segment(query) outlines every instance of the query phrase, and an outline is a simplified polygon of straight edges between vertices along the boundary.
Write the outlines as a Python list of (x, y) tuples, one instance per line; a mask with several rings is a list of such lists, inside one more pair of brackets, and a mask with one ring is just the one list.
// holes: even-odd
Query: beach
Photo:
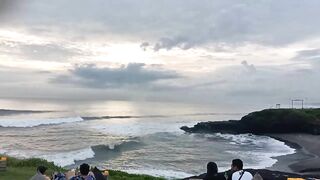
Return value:
[(276, 157), (278, 162), (268, 169), (274, 170), (278, 170), (297, 173), (310, 174), (320, 174), (320, 141), (319, 136), (315, 135), (303, 134), (270, 134), (268, 135), (276, 139), (285, 142), (289, 146), (297, 150), (294, 154), (293, 154)]

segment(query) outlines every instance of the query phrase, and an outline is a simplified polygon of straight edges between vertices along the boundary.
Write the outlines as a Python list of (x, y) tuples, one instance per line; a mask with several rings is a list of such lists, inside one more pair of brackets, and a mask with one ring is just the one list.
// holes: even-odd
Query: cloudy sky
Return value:
[(26, 1), (0, 0), (0, 90), (1, 98), (52, 98), (75, 99), (107, 99), (191, 102), (221, 104), (240, 104), (247, 105), (260, 104), (268, 106), (277, 103), (288, 103), (291, 98), (302, 98), (311, 103), (320, 102), (320, 21), (319, 0), (262, 0), (258, 1), (236, 0), (163, 0), (159, 1), (141, 0), (134, 1), (130, 0), (30, 0)]

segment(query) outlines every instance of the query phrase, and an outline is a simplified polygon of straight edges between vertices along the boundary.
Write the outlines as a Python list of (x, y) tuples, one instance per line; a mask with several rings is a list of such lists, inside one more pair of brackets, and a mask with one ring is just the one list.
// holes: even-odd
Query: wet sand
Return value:
[(301, 173), (306, 174), (320, 174), (320, 136), (305, 134), (268, 134), (272, 137), (284, 142), (292, 148), (296, 149), (296, 153), (289, 155), (282, 156), (275, 158), (279, 161), (275, 165), (267, 169), (274, 170), (279, 170), (289, 172)]

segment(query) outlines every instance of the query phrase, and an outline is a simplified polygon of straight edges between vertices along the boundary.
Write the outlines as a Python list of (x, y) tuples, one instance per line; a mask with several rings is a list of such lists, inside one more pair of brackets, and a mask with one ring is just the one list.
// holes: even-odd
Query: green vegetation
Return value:
[(146, 175), (140, 175), (130, 174), (125, 172), (119, 171), (109, 171), (110, 177), (111, 180), (128, 180), (126, 179), (131, 180), (164, 180), (164, 178), (159, 178)]
[(49, 162), (45, 160), (35, 158), (27, 159), (19, 159), (11, 157), (9, 157), (7, 163), (7, 171), (5, 172), (0, 172), (0, 174), (1, 180), (26, 180), (33, 176), (35, 174), (37, 166), (42, 165), (48, 167), (47, 175), (51, 174), (55, 171), (66, 171), (66, 170), (60, 167), (56, 166), (51, 162)]
[(307, 114), (311, 115), (319, 120), (320, 120), (320, 108), (316, 108), (318, 109), (308, 109), (298, 110), (296, 111), (301, 111), (306, 113)]
[(319, 128), (320, 124), (320, 109), (267, 109), (261, 111), (253, 112), (243, 117), (240, 122), (246, 125), (247, 127), (255, 132), (263, 133), (267, 133), (271, 130), (276, 133), (295, 132), (304, 132), (314, 134), (320, 134)]
[(320, 135), (320, 109), (265, 109), (265, 110), (253, 112), (243, 117), (242, 117), (240, 121), (234, 120), (225, 121), (205, 122), (201, 122), (190, 128), (186, 126), (181, 127), (181, 129), (187, 132), (194, 133), (229, 133), (234, 134), (249, 133), (256, 134), (281, 133), (304, 133), (316, 135)]
[[(8, 166), (7, 171), (4, 172), (0, 172), (0, 179), (3, 180), (27, 180), (32, 177), (35, 173), (38, 166), (41, 165), (48, 167), (46, 174), (50, 177), (52, 173), (56, 171), (65, 172), (68, 170), (63, 168), (55, 165), (51, 162), (49, 162), (45, 160), (36, 158), (24, 159), (19, 159), (11, 157), (9, 157), (7, 163), (8, 161)], [(140, 175), (130, 174), (123, 172), (119, 171), (109, 170), (110, 178), (108, 179), (113, 180), (164, 180), (163, 178), (159, 178), (146, 175)]]

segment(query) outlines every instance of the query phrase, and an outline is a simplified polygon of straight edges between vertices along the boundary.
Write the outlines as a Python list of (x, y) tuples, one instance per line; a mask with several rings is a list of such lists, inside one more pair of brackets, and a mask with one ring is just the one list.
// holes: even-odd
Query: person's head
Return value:
[(238, 159), (233, 159), (235, 160), (232, 160), (231, 170), (236, 171), (242, 170), (243, 168), (243, 164), (242, 160)]
[(81, 175), (87, 176), (90, 170), (90, 166), (88, 164), (84, 163), (80, 165), (80, 171)]
[(45, 166), (38, 166), (37, 170), (39, 173), (44, 174), (47, 169)]
[(217, 164), (213, 162), (209, 162), (207, 165), (207, 174), (212, 174), (210, 175), (217, 174), (218, 173), (218, 169)]

